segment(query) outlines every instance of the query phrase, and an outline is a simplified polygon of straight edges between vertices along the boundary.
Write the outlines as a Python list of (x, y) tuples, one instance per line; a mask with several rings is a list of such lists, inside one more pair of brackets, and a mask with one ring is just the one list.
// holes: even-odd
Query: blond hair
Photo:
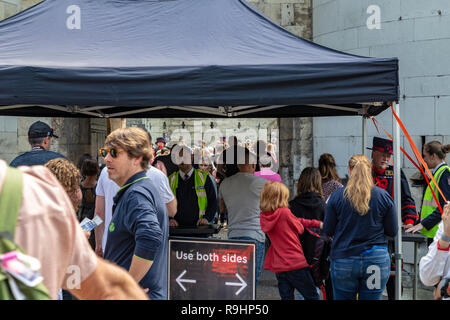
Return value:
[(109, 148), (116, 148), (120, 149), (125, 150), (130, 158), (138, 158), (142, 155), (141, 168), (145, 170), (148, 169), (149, 163), (153, 157), (153, 150), (150, 142), (149, 135), (144, 129), (137, 127), (129, 127), (125, 128), (120, 128), (115, 130), (106, 137), (105, 146)]
[(374, 185), (372, 175), (371, 163), (365, 155), (355, 155), (350, 158), (348, 165), (350, 172), (350, 176), (346, 187), (344, 191), (344, 197), (349, 200), (352, 205), (361, 216), (367, 214), (370, 209), (369, 204), (371, 197), (371, 190)]
[(78, 200), (76, 197), (76, 194), (80, 187), (79, 186), (81, 178), (80, 172), (76, 166), (68, 160), (61, 158), (57, 158), (49, 161), (43, 166), (47, 167), (51, 171), (60, 183), (68, 195), (76, 211), (79, 205)]
[(289, 196), (289, 189), (283, 184), (279, 182), (275, 181), (269, 181), (265, 183), (265, 184), (261, 192), (260, 201), (260, 208), (262, 212), (266, 212), (278, 210), (276, 209), (280, 208), (286, 208), (290, 205), (288, 204)]

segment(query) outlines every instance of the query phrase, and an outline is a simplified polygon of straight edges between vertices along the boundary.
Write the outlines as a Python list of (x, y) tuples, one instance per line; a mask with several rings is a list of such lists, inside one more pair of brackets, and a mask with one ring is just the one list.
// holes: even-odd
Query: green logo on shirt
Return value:
[(109, 231), (112, 232), (115, 230), (115, 226), (113, 222), (112, 222), (109, 227)]

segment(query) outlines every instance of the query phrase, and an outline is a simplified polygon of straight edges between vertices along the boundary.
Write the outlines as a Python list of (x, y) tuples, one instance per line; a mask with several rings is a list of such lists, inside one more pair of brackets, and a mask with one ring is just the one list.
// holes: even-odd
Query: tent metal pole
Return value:
[(203, 114), (209, 114), (216, 115), (224, 117), (227, 115), (219, 111), (219, 109), (213, 109), (209, 107), (204, 107), (186, 106), (170, 106), (166, 108), (177, 110), (187, 111), (185, 110), (196, 112)]
[(362, 154), (367, 156), (366, 152), (367, 140), (367, 119), (363, 114), (362, 119)]
[[(401, 267), (402, 257), (402, 230), (401, 207), (401, 164), (400, 141), (400, 128), (398, 123), (392, 114), (393, 130), (393, 140), (394, 172), (394, 200), (396, 208), (397, 213), (398, 231), (397, 235), (395, 239), (395, 262), (396, 266), (395, 289), (395, 300), (402, 300), (401, 294), (401, 290), (402, 276), (401, 272), (402, 266)], [(400, 116), (400, 108), (398, 102), (393, 102), (393, 107), (395, 112)]]
[(265, 111), (275, 109), (279, 109), (287, 107), (289, 107), (289, 105), (271, 105), (273, 106), (260, 107), (255, 109), (242, 111), (234, 112), (233, 110), (234, 115), (238, 117), (242, 115), (254, 113), (262, 111)]
[(330, 105), (322, 104), (308, 104), (308, 106), (311, 106), (321, 108), (331, 109), (335, 110), (346, 111), (356, 113), (360, 113), (361, 111), (361, 109), (357, 109), (346, 107)]
[(153, 107), (142, 109), (133, 110), (116, 113), (108, 114), (105, 115), (105, 117), (110, 118), (114, 117), (118, 117), (125, 116), (138, 113), (141, 112), (155, 111), (157, 110), (166, 109), (169, 107), (165, 106), (161, 106), (159, 107)]

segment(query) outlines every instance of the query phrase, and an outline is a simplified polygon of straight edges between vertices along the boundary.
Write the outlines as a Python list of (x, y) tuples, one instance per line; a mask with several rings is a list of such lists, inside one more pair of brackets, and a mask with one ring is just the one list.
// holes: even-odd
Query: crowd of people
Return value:
[[(99, 168), (97, 160), (88, 153), (82, 156), (77, 167), (63, 156), (49, 150), (52, 138), (58, 138), (47, 124), (39, 121), (30, 126), (28, 135), (32, 150), (14, 159), (8, 167), (4, 161), (0, 161), (0, 183), (13, 167), (18, 167), (26, 182), (23, 192), (27, 194), (21, 205), (15, 241), (28, 254), (42, 261), (43, 282), (48, 289), (50, 298), (79, 299), (105, 298), (120, 299), (167, 299), (168, 241), (170, 227), (199, 227), (216, 223), (226, 225), (228, 238), (255, 242), (255, 276), (257, 285), (263, 268), (275, 272), (281, 299), (298, 299), (319, 300), (320, 293), (305, 254), (310, 244), (299, 239), (306, 229), (316, 228), (329, 239), (329, 275), (321, 285), (328, 299), (345, 300), (379, 300), (386, 288), (389, 299), (394, 299), (395, 280), (390, 271), (393, 267), (393, 240), (399, 229), (394, 201), (394, 175), (391, 163), (392, 141), (374, 137), (370, 161), (365, 155), (353, 155), (348, 162), (348, 179), (343, 183), (338, 174), (334, 157), (326, 152), (319, 157), (318, 168), (310, 167), (303, 169), (298, 180), (296, 194), (292, 196), (278, 173), (276, 147), (261, 140), (241, 143), (236, 137), (223, 138), (213, 149), (201, 143), (193, 149), (181, 142), (167, 147), (165, 139), (158, 137), (153, 145), (151, 134), (144, 129), (135, 127), (117, 129), (109, 135), (99, 153), (106, 166)], [(448, 298), (445, 288), (449, 279), (450, 206), (445, 203), (450, 197), (450, 169), (445, 162), (445, 156), (450, 150), (450, 146), (433, 141), (423, 145), (424, 158), (438, 186), (431, 182), (425, 189), (423, 205), (418, 213), (405, 174), (401, 172), (401, 206), (402, 228), (408, 232), (420, 232), (429, 239), (429, 252), (420, 262), (420, 277), (425, 284), (436, 286), (436, 298)], [(83, 232), (77, 222), (97, 216), (103, 221), (93, 232)], [(67, 267), (80, 266), (80, 277), (74, 286), (68, 279)], [(58, 243), (51, 255), (41, 243)]]

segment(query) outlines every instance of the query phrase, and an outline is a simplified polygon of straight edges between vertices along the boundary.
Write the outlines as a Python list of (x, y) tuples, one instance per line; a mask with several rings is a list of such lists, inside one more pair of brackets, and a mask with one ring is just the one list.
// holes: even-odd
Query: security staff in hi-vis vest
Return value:
[[(390, 163), (390, 160), (393, 153), (393, 146), (392, 141), (374, 136), (372, 148), (367, 148), (372, 151), (372, 172), (374, 184), (379, 187), (385, 190), (391, 195), (392, 199), (395, 199), (394, 188), (394, 172), (393, 167)], [(419, 218), (416, 209), (415, 202), (411, 195), (409, 184), (403, 171), (401, 169), (401, 215), (404, 228), (409, 228), (418, 223)], [(389, 279), (386, 288), (389, 300), (395, 300), (395, 275), (392, 275)], [(395, 246), (394, 241), (388, 241), (388, 248), (391, 255), (391, 271), (394, 271), (396, 267), (395, 262), (393, 258), (393, 254), (395, 250)]]
[(174, 218), (170, 218), (169, 225), (172, 227), (182, 226), (187, 227), (194, 227), (208, 224), (214, 220), (217, 209), (217, 198), (213, 183), (208, 173), (199, 169), (194, 169), (192, 163), (192, 150), (186, 146), (178, 146), (173, 150), (172, 161), (178, 164), (179, 170), (173, 173), (169, 176), (169, 182), (171, 189), (177, 200), (177, 212)]
[(414, 232), (419, 231), (428, 238), (428, 242), (430, 245), (438, 229), (438, 225), (441, 220), (441, 212), (434, 198), (432, 190), (433, 190), (441, 208), (443, 209), (445, 204), (445, 200), (450, 200), (450, 167), (445, 163), (446, 154), (450, 152), (450, 145), (443, 145), (438, 141), (432, 141), (425, 144), (423, 148), (423, 158), (445, 198), (442, 197), (433, 181), (429, 177), (429, 185), (425, 188), (420, 216), (421, 222), (415, 226), (405, 231), (410, 232)]

